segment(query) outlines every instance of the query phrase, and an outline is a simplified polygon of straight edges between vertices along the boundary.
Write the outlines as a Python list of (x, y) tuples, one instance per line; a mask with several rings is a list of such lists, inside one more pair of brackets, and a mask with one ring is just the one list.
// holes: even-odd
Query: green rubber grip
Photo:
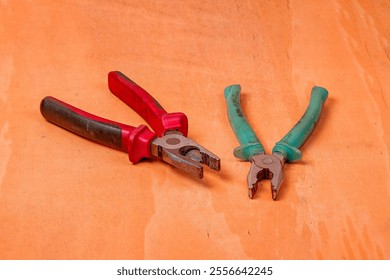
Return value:
[(244, 160), (249, 161), (252, 156), (256, 154), (264, 153), (264, 149), (254, 132), (247, 121), (242, 111), (240, 101), (240, 95), (241, 89), (240, 85), (231, 85), (224, 90), (224, 94), (227, 105), (228, 116), (230, 124), (240, 144), (240, 146), (234, 149), (233, 153), (235, 157)]
[(319, 119), (321, 114), (322, 108), (328, 96), (328, 91), (324, 88), (316, 86), (312, 88), (310, 101), (308, 106), (304, 114), (295, 126), (278, 142), (276, 144), (272, 151), (274, 153), (279, 153), (283, 155), (287, 161), (291, 161), (290, 162), (298, 160), (302, 158), (302, 154), (299, 149), (304, 143), (313, 131)]

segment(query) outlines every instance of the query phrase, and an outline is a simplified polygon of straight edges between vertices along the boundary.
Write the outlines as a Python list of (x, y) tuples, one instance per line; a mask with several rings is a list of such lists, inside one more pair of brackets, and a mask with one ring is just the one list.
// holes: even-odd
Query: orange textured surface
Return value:
[[(0, 0), (0, 259), (390, 259), (390, 169), (389, 154), (390, 132), (390, 1), (286, 1), (243, 1), (239, 0), (207, 1), (14, 1)], [(46, 122), (39, 113), (39, 103), (44, 96), (51, 95), (97, 115), (133, 125), (144, 123), (140, 117), (109, 92), (106, 77), (110, 70), (120, 70), (155, 96), (167, 111), (182, 111), (189, 117), (189, 136), (221, 157), (223, 169), (218, 173), (206, 170), (204, 180), (194, 179), (161, 162), (144, 161), (136, 165), (129, 163), (126, 154), (92, 143)], [(267, 151), (295, 124), (307, 107), (312, 85), (326, 86), (330, 93), (317, 129), (302, 148), (303, 158), (301, 162), (285, 165), (284, 172), (285, 179), (278, 202), (272, 201), (269, 182), (264, 180), (254, 201), (247, 198), (246, 177), (250, 164), (233, 158), (232, 151), (238, 144), (228, 122), (223, 92), (225, 86), (241, 83), (243, 110)]]

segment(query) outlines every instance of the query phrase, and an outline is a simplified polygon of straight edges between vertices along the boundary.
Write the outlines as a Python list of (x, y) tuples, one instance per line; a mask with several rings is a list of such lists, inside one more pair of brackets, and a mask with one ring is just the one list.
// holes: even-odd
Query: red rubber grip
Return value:
[(161, 137), (171, 130), (176, 130), (180, 132), (185, 136), (187, 136), (188, 130), (188, 120), (185, 114), (180, 112), (176, 113), (167, 113), (159, 103), (147, 92), (119, 71), (113, 71), (108, 74), (108, 85), (111, 92), (135, 111), (151, 126), (159, 137)]
[(156, 138), (156, 134), (148, 129), (145, 125), (141, 125), (137, 128), (127, 125), (102, 118), (79, 109), (55, 98), (51, 97), (45, 97), (41, 102), (40, 107), (41, 113), (45, 119), (57, 125), (78, 135), (95, 142), (115, 149), (123, 151), (128, 153), (131, 162), (136, 163), (142, 159), (151, 157), (150, 148), (151, 141)]

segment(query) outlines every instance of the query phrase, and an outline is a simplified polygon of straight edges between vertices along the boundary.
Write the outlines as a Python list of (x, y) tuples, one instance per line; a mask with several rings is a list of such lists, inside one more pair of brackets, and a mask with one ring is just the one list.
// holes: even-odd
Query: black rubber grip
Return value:
[[(88, 113), (59, 100), (52, 97), (46, 97), (41, 101), (40, 108), (42, 116), (47, 120), (71, 132), (100, 144), (119, 150), (125, 151), (122, 142), (122, 129), (121, 124), (110, 121)], [(128, 129), (133, 127), (127, 126)]]

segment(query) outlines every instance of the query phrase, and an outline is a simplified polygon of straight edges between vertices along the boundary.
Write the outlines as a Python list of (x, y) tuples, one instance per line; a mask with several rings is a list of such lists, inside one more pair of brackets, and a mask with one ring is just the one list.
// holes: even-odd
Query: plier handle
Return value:
[(323, 106), (328, 96), (328, 91), (324, 88), (316, 86), (312, 88), (310, 102), (304, 114), (295, 126), (279, 141), (275, 145), (270, 155), (266, 154), (262, 145), (246, 119), (241, 109), (240, 96), (241, 89), (240, 85), (231, 85), (225, 89), (224, 94), (227, 105), (229, 122), (241, 146), (234, 149), (233, 153), (235, 157), (252, 163), (247, 179), (249, 197), (253, 198), (257, 190), (258, 182), (263, 179), (271, 179), (272, 199), (276, 199), (283, 180), (282, 168), (285, 162), (292, 162), (301, 159), (302, 154), (299, 149), (304, 143), (313, 131), (320, 117)]
[(188, 119), (184, 113), (167, 113), (159, 103), (151, 95), (119, 71), (113, 71), (108, 74), (108, 85), (111, 92), (145, 119), (155, 132), (151, 131), (146, 125), (135, 127), (99, 117), (79, 109), (53, 97), (48, 96), (41, 101), (40, 108), (41, 113), (45, 119), (69, 131), (100, 144), (128, 153), (131, 162), (136, 163), (145, 158), (158, 158), (199, 178), (203, 178), (203, 168), (201, 164), (204, 164), (215, 170), (220, 170), (220, 160), (217, 156), (187, 137), (188, 129)]

